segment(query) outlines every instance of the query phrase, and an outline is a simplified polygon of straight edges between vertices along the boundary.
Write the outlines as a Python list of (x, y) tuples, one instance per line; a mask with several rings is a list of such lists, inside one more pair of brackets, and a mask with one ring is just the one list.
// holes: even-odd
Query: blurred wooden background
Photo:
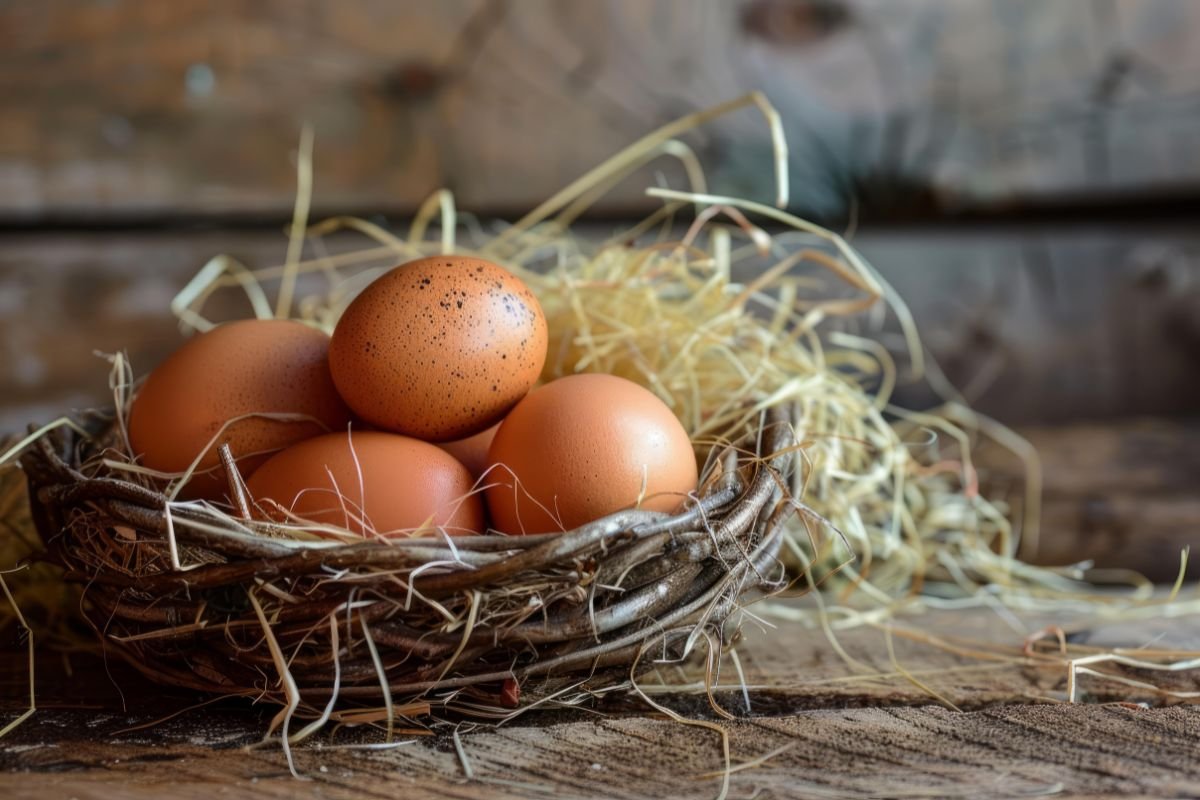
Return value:
[[(103, 400), (107, 372), (92, 352), (126, 349), (143, 372), (180, 341), (166, 303), (209, 256), (227, 251), (258, 265), (280, 262), (295, 189), (294, 148), (304, 122), (316, 132), (314, 216), (350, 211), (398, 225), (434, 188), (453, 188), (461, 207), (485, 217), (517, 215), (642, 134), (682, 114), (760, 88), (778, 105), (790, 141), (794, 209), (839, 227), (857, 213), (856, 242), (911, 304), (931, 350), (954, 382), (986, 412), (1031, 431), (1048, 463), (1048, 517), (1061, 532), (1047, 547), (1064, 561), (1097, 531), (1109, 531), (1085, 553), (1170, 574), (1178, 545), (1196, 540), (1200, 517), (1193, 498), (1200, 438), (1200, 2), (1189, 0), (531, 0), (342, 0), (338, 3), (222, 0), (48, 0), (0, 4), (0, 431)], [(763, 199), (772, 197), (769, 144), (760, 116), (745, 110), (687, 138), (709, 168), (714, 190)], [(655, 181), (683, 182), (676, 164), (663, 161), (614, 190), (590, 225), (605, 231), (654, 207), (642, 189)]]
[[(639, 135), (688, 111), (761, 88), (779, 106), (791, 143), (797, 209), (837, 217), (852, 200), (880, 215), (904, 216), (1175, 195), (1195, 189), (1200, 169), (1200, 5), (1187, 0), (591, 0), (583, 3), (548, 0), (341, 0), (337, 3), (227, 0), (48, 0), (0, 5), (0, 214), (9, 219), (101, 220), (252, 213), (273, 217), (289, 209), (295, 182), (288, 155), (303, 121), (315, 126), (317, 199), (323, 207), (403, 213), (439, 186), (454, 188), (464, 206), (486, 214), (526, 209)], [(768, 148), (761, 122), (749, 111), (712, 127), (697, 144), (720, 189), (769, 197)], [(632, 180), (606, 202), (611, 214), (644, 209), (643, 180)]]

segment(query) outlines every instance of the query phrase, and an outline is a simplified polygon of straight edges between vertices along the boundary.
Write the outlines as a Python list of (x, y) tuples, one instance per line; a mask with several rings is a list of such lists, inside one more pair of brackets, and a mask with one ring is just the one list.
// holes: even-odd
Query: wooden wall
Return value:
[[(202, 214), (283, 214), (290, 208), (295, 182), (289, 155), (304, 121), (313, 123), (317, 140), (317, 200), (322, 207), (403, 212), (440, 185), (454, 188), (465, 207), (489, 213), (523, 210), (646, 131), (678, 115), (759, 88), (778, 105), (792, 145), (796, 207), (835, 217), (853, 200), (880, 215), (907, 215), (1191, 192), (1200, 174), (1200, 5), (1189, 0), (754, 0), (342, 0), (331, 2), (216, 0), (41, 0), (0, 5), (0, 219), (121, 219)], [(770, 195), (765, 128), (753, 112), (742, 112), (694, 138), (722, 190)], [(646, 207), (639, 179), (616, 191), (606, 208), (620, 214)]]
[[(1101, 421), (1127, 416), (1190, 416), (1200, 409), (1200, 228), (1143, 224), (1113, 229), (1097, 225), (1064, 227), (1049, 232), (1026, 226), (881, 230), (864, 232), (853, 241), (911, 306), (927, 346), (951, 378), (982, 410), (1013, 424)], [(0, 431), (59, 416), (62, 409), (96, 403), (107, 392), (105, 367), (92, 352), (126, 349), (140, 373), (147, 370), (182, 340), (167, 309), (170, 299), (211, 256), (224, 251), (259, 267), (282, 263), (286, 240), (280, 231), (211, 229), (190, 231), (42, 232), (0, 235)], [(238, 292), (222, 312), (233, 317), (250, 313)], [(903, 397), (915, 407), (932, 401), (932, 396), (910, 387)], [(593, 223), (587, 228), (599, 238), (613, 233), (616, 224)], [(332, 251), (362, 243), (335, 238), (326, 243)]]

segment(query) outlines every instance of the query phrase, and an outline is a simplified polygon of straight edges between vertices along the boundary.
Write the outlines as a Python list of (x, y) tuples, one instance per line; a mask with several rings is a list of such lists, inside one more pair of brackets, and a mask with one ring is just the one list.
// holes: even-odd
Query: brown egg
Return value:
[[(135, 396), (128, 421), (131, 444), (145, 466), (164, 472), (182, 472), (204, 451), (199, 470), (208, 470), (219, 463), (218, 445), (228, 442), (244, 476), (249, 474), (273, 452), (296, 442), (332, 430), (345, 429), (350, 413), (335, 389), (328, 365), (329, 336), (300, 322), (281, 320), (245, 320), (224, 324), (190, 339), (151, 373)], [(222, 469), (199, 473), (182, 491), (183, 497), (219, 499), (226, 494), (227, 483)], [(310, 421), (284, 421), (252, 416), (229, 424), (214, 442), (221, 427), (234, 418), (260, 412), (297, 414), (314, 418)]]
[(366, 421), (385, 429), (431, 441), (448, 441), (472, 435), (496, 423), (534, 385), (545, 362), (548, 330), (542, 310), (532, 292), (515, 276), (489, 261), (459, 256), (442, 256), (411, 261), (387, 273), (368, 286), (345, 310), (334, 332), (329, 356), (335, 384), (349, 406)]
[(472, 534), (484, 529), (483, 504), (480, 494), (470, 494), (474, 478), (461, 463), (434, 445), (391, 433), (354, 431), (324, 435), (301, 442), (273, 456), (250, 477), (247, 488), (262, 515), (279, 520), (288, 518), (285, 510), (304, 520), (341, 527), (360, 534), (403, 535), (430, 524), (453, 534)]
[(497, 424), (467, 438), (446, 442), (438, 443), (439, 447), (454, 457), (468, 469), (476, 479), (480, 478), (486, 470), (488, 465), (488, 454), (490, 446), (501, 424)]
[(506, 416), (490, 448), (487, 499), (494, 527), (509, 534), (549, 532), (572, 529), (618, 510), (635, 506), (645, 487), (641, 508), (669, 512), (678, 508), (697, 482), (697, 467), (689, 436), (668, 407), (650, 391), (624, 378), (600, 374), (578, 374), (555, 380), (529, 394)]

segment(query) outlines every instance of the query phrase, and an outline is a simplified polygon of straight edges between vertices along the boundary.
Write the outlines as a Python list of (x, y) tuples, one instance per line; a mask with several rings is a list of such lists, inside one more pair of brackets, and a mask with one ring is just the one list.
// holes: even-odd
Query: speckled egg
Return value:
[[(224, 324), (191, 338), (148, 376), (133, 400), (128, 424), (130, 443), (144, 466), (164, 472), (182, 472), (202, 453), (198, 473), (180, 494), (188, 498), (222, 499), (228, 487), (223, 471), (217, 468), (219, 444), (228, 443), (244, 476), (249, 474), (272, 452), (312, 436), (346, 427), (350, 413), (334, 387), (328, 363), (329, 336), (300, 322), (281, 320), (245, 320)], [(214, 440), (223, 425), (236, 418), (255, 413), (281, 413), (303, 415), (313, 419), (289, 421), (250, 416), (232, 423)]]
[(410, 262), (390, 271), (368, 286), (345, 310), (333, 334), (330, 357), (333, 378), (346, 403), (366, 421), (378, 427), (430, 441), (446, 441), (466, 437), (495, 424), (533, 385), (546, 361), (547, 325), (539, 302), (525, 284), (506, 270), (483, 259), (455, 256), (439, 256)]
[(510, 412), (498, 430), (489, 451), (487, 502), (494, 528), (510, 534), (541, 533), (572, 529), (611, 513), (638, 505), (645, 509), (669, 512), (676, 510), (697, 484), (697, 466), (688, 434), (670, 409), (654, 393), (624, 378), (602, 374), (580, 374), (561, 378), (533, 391)]
[(283, 521), (291, 517), (342, 528), (361, 535), (404, 536), (424, 526), (436, 526), (451, 534), (477, 534), (484, 526), (483, 501), (478, 493), (471, 494), (474, 478), (464, 466), (437, 446), (407, 437), (384, 432), (355, 431), (324, 435), (301, 442), (273, 456), (250, 477), (247, 488), (261, 515)]

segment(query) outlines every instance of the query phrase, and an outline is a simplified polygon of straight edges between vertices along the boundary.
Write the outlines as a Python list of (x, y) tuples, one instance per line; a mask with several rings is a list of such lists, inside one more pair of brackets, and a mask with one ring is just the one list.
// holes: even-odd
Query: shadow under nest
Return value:
[(84, 613), (106, 646), (155, 682), (227, 696), (245, 696), (280, 704), (301, 717), (328, 719), (379, 721), (367, 710), (387, 707), (387, 716), (419, 716), (436, 708), (482, 718), (499, 718), (565, 691), (600, 692), (623, 685), (658, 662), (684, 659), (699, 639), (717, 650), (737, 636), (731, 615), (750, 599), (784, 588), (786, 577), (778, 559), (785, 520), (798, 509), (788, 494), (795, 446), (790, 403), (766, 409), (737, 439), (712, 449), (698, 489), (677, 515), (628, 509), (564, 533), (522, 536), (435, 536), (354, 543), (299, 541), (275, 523), (239, 519), (205, 503), (169, 504), (165, 494), (112, 475), (102, 464), (112, 417), (96, 414), (86, 421), (91, 438), (64, 427), (42, 436), (21, 460), (28, 479), (34, 519), (50, 560), (63, 568), (67, 579), (84, 584)]

